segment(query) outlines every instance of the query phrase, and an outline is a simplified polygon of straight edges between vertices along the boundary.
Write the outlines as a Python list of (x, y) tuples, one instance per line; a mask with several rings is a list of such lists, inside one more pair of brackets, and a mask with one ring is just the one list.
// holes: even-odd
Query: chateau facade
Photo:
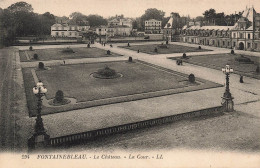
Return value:
[(254, 8), (249, 8), (244, 11), (242, 16), (237, 22), (234, 26), (202, 26), (198, 25), (188, 26), (184, 26), (182, 30), (181, 29), (180, 40), (182, 42), (192, 43), (196, 44), (213, 46), (218, 47), (229, 48), (233, 48), (241, 50), (254, 51), (260, 51), (260, 13), (255, 12)]

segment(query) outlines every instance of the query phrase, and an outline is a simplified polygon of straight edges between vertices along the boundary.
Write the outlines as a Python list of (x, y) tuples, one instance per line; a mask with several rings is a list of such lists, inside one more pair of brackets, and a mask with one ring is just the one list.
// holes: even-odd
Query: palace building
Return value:
[(247, 9), (243, 11), (242, 17), (236, 22), (234, 26), (202, 26), (199, 24), (187, 25), (182, 28), (180, 36), (180, 42), (193, 43), (203, 45), (207, 45), (211, 46), (227, 48), (233, 48), (241, 50), (254, 51), (260, 51), (260, 14), (255, 11), (253, 7)]

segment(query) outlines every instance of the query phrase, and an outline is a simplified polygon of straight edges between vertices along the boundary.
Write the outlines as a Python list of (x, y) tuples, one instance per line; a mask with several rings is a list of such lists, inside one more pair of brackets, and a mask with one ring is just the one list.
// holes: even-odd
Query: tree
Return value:
[(134, 20), (132, 23), (133, 30), (134, 29), (138, 29), (138, 25), (137, 20)]
[(12, 12), (22, 12), (20, 11), (27, 12), (33, 12), (33, 9), (31, 5), (25, 2), (21, 1), (19, 2), (18, 2), (9, 6), (8, 9)]
[(82, 26), (84, 26), (88, 24), (87, 20), (87, 16), (82, 14), (83, 13), (78, 12), (74, 12), (70, 15), (71, 21), (70, 19), (69, 24), (76, 24)]
[(51, 32), (50, 27), (54, 24), (56, 23), (55, 16), (49, 12), (45, 12), (44, 14), (38, 16), (38, 17), (40, 24), (40, 36), (49, 35)]
[(103, 16), (95, 15), (88, 15), (87, 18), (88, 21), (90, 26), (93, 27), (95, 27), (103, 25), (107, 25), (107, 20), (102, 17)]
[(216, 16), (216, 12), (214, 8), (213, 10), (212, 8), (208, 10), (207, 10), (203, 13), (205, 20), (209, 22), (207, 23), (213, 23), (216, 21), (214, 20)]
[(86, 32), (88, 33), (84, 33), (83, 36), (90, 41), (95, 40), (98, 36), (98, 34), (94, 32)]

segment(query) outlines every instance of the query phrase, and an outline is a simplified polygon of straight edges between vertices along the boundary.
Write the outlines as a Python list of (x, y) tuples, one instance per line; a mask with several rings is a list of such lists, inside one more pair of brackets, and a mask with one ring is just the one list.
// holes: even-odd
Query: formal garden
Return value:
[(58, 48), (52, 49), (54, 48), (46, 49), (38, 49), (34, 50), (33, 48), (25, 51), (19, 51), (20, 57), (22, 62), (37, 61), (59, 60), (68, 59), (90, 58), (107, 57), (112, 57), (123, 56), (118, 54), (110, 52), (108, 55), (108, 52), (106, 50), (98, 49), (100, 48), (90, 47), (84, 47), (76, 48), (68, 47), (66, 48)]
[(119, 47), (128, 49), (133, 50), (139, 52), (155, 55), (156, 54), (162, 54), (179, 53), (193, 52), (197, 52), (212, 51), (210, 50), (209, 50), (201, 48), (197, 47), (199, 48), (185, 46), (173, 44), (157, 44), (139, 45), (132, 45), (128, 43), (124, 46), (119, 46)]
[(245, 55), (237, 54), (236, 53), (232, 54), (228, 54), (216, 54), (208, 55), (190, 56), (187, 54), (179, 58), (175, 57), (169, 58), (177, 61), (175, 62), (186, 62), (188, 63), (206, 67), (215, 69), (220, 70), (228, 64), (229, 65), (234, 69), (234, 73), (241, 75), (252, 77), (258, 79), (260, 79), (259, 67), (260, 59), (257, 57)]
[[(93, 63), (83, 64), (65, 65), (46, 67), (44, 69), (34, 68), (23, 68), (24, 82), (25, 89), (30, 116), (35, 116), (36, 112), (37, 104), (35, 96), (32, 92), (32, 89), (35, 84), (35, 81), (40, 80), (45, 84), (48, 90), (46, 97), (48, 101), (54, 99), (57, 94), (57, 91), (62, 91), (62, 95), (65, 98), (69, 98), (76, 99), (75, 103), (71, 103), (59, 106), (59, 105), (53, 106), (53, 101), (49, 102), (47, 106), (43, 106), (42, 115), (53, 113), (62, 112), (77, 109), (91, 107), (101, 105), (130, 101), (154, 97), (192, 91), (216, 87), (220, 87), (221, 85), (198, 78), (193, 74), (188, 75), (184, 74), (141, 61), (139, 61), (130, 59), (125, 61), (120, 61), (101, 63)], [(36, 73), (36, 80), (32, 72)]]

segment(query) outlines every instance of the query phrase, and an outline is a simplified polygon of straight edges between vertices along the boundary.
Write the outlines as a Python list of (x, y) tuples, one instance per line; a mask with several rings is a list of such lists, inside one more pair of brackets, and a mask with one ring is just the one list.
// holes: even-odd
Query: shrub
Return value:
[(132, 57), (129, 57), (128, 61), (131, 62), (132, 62)]
[(116, 75), (116, 71), (110, 68), (106, 65), (105, 68), (98, 70), (98, 72), (97, 73), (102, 76), (107, 77), (115, 76)]
[(32, 45), (31, 47), (30, 45), (29, 50), (32, 51), (33, 49)]
[(231, 54), (235, 54), (234, 50), (232, 48), (231, 53)]
[(199, 46), (198, 49), (201, 50), (201, 46)]
[(183, 56), (182, 56), (184, 59), (187, 58), (186, 53), (183, 53)]
[(46, 69), (44, 67), (44, 63), (43, 62), (39, 62), (38, 67), (40, 69)]
[(33, 56), (33, 57), (36, 61), (38, 59), (38, 55), (35, 53)]
[(107, 55), (111, 55), (111, 54), (110, 50), (107, 50)]
[(183, 65), (183, 61), (179, 59), (176, 61), (177, 66), (178, 65)]
[(244, 63), (251, 64), (255, 62), (251, 61), (251, 59), (243, 56), (242, 54), (240, 57), (234, 59), (240, 63)]
[(157, 54), (158, 50), (155, 46), (154, 52), (156, 52)]
[(189, 80), (189, 82), (194, 83), (195, 81), (195, 75), (194, 74), (190, 74), (188, 78)]
[(63, 91), (59, 90), (56, 92), (56, 93), (54, 101), (56, 103), (62, 103), (64, 100), (64, 95)]
[(67, 53), (74, 53), (73, 49), (72, 49), (69, 47), (68, 47), (64, 49), (63, 48), (62, 52)]
[(259, 64), (256, 69), (256, 72), (259, 73), (260, 71)]

